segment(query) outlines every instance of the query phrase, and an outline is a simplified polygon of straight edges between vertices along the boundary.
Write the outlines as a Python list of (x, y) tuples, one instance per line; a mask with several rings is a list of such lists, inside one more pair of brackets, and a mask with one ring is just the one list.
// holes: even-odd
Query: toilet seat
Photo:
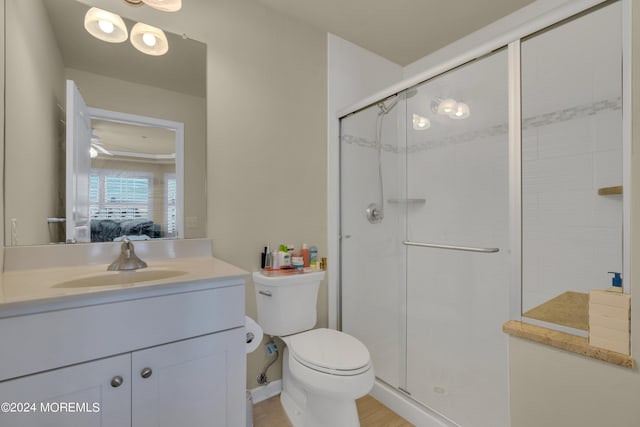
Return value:
[(342, 332), (330, 329), (320, 328), (287, 337), (287, 343), (291, 356), (298, 362), (308, 368), (331, 375), (348, 376), (358, 375), (370, 369), (371, 365), (370, 355), (366, 347), (357, 339)]

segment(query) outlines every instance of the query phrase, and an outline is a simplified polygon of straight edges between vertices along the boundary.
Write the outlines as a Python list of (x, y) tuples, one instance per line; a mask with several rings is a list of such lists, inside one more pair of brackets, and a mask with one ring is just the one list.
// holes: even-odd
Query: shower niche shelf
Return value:
[(611, 187), (603, 187), (598, 189), (598, 195), (604, 196), (611, 195), (622, 195), (623, 193), (623, 186), (613, 186)]

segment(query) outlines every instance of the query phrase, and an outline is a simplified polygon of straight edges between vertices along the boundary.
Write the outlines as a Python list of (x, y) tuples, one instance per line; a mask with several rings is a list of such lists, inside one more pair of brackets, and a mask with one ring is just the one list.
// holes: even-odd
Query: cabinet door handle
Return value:
[(116, 388), (122, 385), (123, 383), (123, 377), (118, 375), (113, 377), (110, 383), (112, 387)]
[(149, 378), (152, 374), (152, 369), (147, 367), (143, 368), (140, 374), (142, 378)]

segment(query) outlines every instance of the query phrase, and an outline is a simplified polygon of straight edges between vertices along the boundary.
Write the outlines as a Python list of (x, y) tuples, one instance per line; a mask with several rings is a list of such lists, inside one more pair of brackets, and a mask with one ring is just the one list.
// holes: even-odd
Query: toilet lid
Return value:
[(320, 328), (291, 336), (288, 343), (289, 350), (296, 360), (310, 368), (333, 374), (352, 375), (365, 371), (369, 368), (370, 360), (370, 354), (366, 347), (357, 339), (347, 334), (335, 330)]

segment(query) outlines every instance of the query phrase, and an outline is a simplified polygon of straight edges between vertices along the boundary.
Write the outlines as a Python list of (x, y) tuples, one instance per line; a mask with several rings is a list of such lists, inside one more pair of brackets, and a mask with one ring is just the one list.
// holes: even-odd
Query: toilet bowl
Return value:
[(373, 386), (375, 378), (374, 371), (368, 350), (360, 341), (344, 333), (328, 329), (315, 329), (309, 331), (282, 338), (287, 346), (284, 353), (282, 403), (294, 426), (316, 427), (325, 426), (358, 427), (359, 423), (355, 400), (367, 394)]
[(325, 272), (303, 273), (295, 277), (267, 277), (259, 273), (253, 273), (258, 309), (258, 322), (266, 334), (280, 337), (286, 346), (283, 352), (283, 372), (281, 401), (286, 413), (294, 427), (359, 427), (359, 422), (355, 400), (367, 394), (372, 389), (375, 379), (374, 370), (367, 347), (354, 337), (342, 332), (325, 328), (311, 329), (316, 323), (315, 307), (319, 285)]

